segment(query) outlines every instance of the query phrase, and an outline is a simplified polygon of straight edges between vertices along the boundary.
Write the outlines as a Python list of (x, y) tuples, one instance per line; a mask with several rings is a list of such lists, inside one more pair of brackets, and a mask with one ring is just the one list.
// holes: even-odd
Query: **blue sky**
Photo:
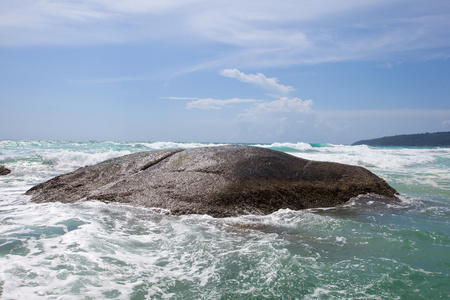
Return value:
[(0, 139), (40, 139), (217, 142), (321, 142), (349, 144), (358, 140), (390, 135), (427, 132), (450, 131), (450, 4), (448, 0), (419, 1), (415, 0), (363, 1), (356, 0), (236, 1), (174, 0), (170, 1), (116, 0), (69, 1), (35, 0), (0, 0)]

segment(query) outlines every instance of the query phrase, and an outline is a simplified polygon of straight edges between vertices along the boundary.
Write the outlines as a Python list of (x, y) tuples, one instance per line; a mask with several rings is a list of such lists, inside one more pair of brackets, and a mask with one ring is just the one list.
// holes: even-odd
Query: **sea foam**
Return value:
[(134, 152), (168, 148), (183, 148), (219, 145), (214, 143), (23, 141), (0, 141), (0, 163), (13, 171), (10, 175), (0, 177), (0, 298), (9, 299), (187, 299), (280, 298), (293, 299), (342, 298), (349, 299), (448, 298), (450, 273), (446, 262), (450, 261), (449, 184), (450, 148), (398, 148), (296, 143), (257, 144), (258, 146), (278, 149), (306, 159), (333, 161), (363, 166), (384, 178), (400, 192), (401, 204), (376, 206), (374, 202), (355, 199), (346, 206), (331, 209), (302, 211), (282, 210), (266, 216), (249, 215), (240, 217), (219, 219), (203, 215), (173, 216), (159, 210), (90, 201), (71, 204), (52, 203), (40, 204), (31, 203), (23, 193), (32, 186), (60, 174), (110, 158)]

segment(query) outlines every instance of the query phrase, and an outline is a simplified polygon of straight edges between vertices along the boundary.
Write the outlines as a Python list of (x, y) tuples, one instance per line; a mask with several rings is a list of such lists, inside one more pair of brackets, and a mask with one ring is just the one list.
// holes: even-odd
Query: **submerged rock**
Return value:
[(362, 194), (372, 193), (380, 195), (387, 199), (395, 201), (397, 192), (382, 179), (364, 168), (336, 163), (312, 161), (300, 158), (282, 152), (256, 147), (231, 145), (190, 149), (176, 149), (136, 153), (105, 161), (96, 165), (84, 167), (70, 173), (53, 178), (28, 190), (25, 194), (32, 195), (33, 202), (51, 202), (56, 201), (68, 203), (84, 200), (98, 200), (106, 202), (118, 202), (170, 210), (172, 214), (206, 214), (216, 217), (238, 216), (244, 214), (268, 214), (283, 208), (296, 210), (321, 207), (333, 207), (344, 203), (352, 198)]
[(10, 170), (5, 167), (0, 165), (0, 176), (7, 175), (12, 172), (10, 171), (12, 170)]

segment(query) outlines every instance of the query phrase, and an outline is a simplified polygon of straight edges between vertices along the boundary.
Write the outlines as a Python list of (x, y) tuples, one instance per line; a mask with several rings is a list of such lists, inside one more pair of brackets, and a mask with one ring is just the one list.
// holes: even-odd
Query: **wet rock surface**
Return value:
[(55, 201), (70, 203), (82, 200), (97, 200), (107, 202), (116, 202), (170, 210), (172, 214), (206, 214), (216, 217), (236, 216), (246, 214), (268, 214), (283, 208), (296, 210), (321, 207), (333, 207), (344, 203), (356, 196), (370, 193), (380, 195), (383, 200), (396, 201), (397, 192), (382, 179), (364, 168), (336, 163), (312, 161), (300, 158), (281, 152), (258, 147), (230, 145), (226, 146), (186, 149), (176, 149), (142, 152), (111, 159), (95, 165), (85, 167), (57, 177), (32, 188), (25, 193), (31, 195), (34, 202), (51, 202)]
[(0, 176), (9, 175), (7, 174), (11, 173), (11, 169), (10, 171), (9, 169), (5, 167), (0, 165)]

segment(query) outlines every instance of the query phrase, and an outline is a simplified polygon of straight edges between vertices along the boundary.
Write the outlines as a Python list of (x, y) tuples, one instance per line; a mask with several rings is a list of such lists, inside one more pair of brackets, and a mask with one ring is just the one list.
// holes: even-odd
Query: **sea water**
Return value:
[(215, 218), (205, 215), (172, 216), (166, 212), (152, 209), (92, 201), (69, 204), (53, 203), (35, 204), (23, 193), (31, 187), (58, 175), (111, 158), (135, 152), (178, 147), (189, 148), (220, 144), (159, 142), (115, 142), (25, 141), (2, 140), (0, 144), (0, 163), (13, 171), (10, 175), (0, 177), (0, 298), (5, 299), (448, 299), (450, 295), (450, 148), (415, 148), (352, 146), (324, 144), (286, 143), (262, 144), (256, 146), (274, 149), (311, 160), (330, 161), (362, 166), (380, 176), (400, 192), (402, 203), (388, 204), (354, 198), (345, 207), (302, 211), (282, 210), (266, 216), (250, 215), (232, 218)]

